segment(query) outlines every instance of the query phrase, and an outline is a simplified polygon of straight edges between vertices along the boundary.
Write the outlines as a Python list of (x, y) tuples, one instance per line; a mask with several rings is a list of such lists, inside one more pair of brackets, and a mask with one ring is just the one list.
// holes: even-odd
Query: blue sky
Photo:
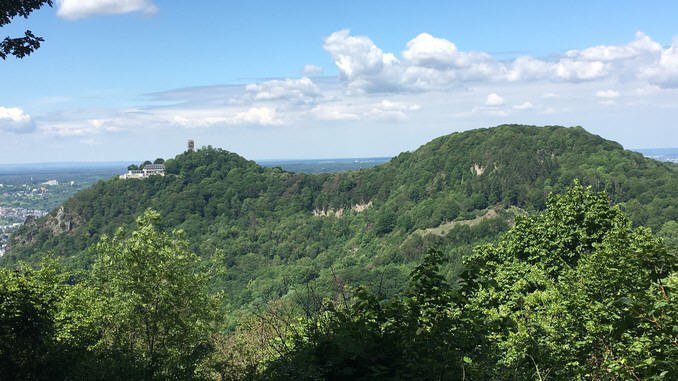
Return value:
[(527, 2), (449, 2), (345, 1), (341, 2), (96, 0), (64, 0), (0, 29), (1, 37), (18, 35), (28, 28), (47, 39), (40, 50), (23, 60), (9, 59), (0, 63), (0, 163), (63, 161), (133, 160), (159, 156), (170, 157), (183, 150), (186, 138), (194, 138), (198, 145), (220, 146), (251, 159), (386, 156), (413, 149), (437, 136), (452, 132), (507, 123), (581, 125), (590, 131), (632, 148), (678, 146), (678, 44), (677, 3), (673, 1), (644, 3), (615, 1)]

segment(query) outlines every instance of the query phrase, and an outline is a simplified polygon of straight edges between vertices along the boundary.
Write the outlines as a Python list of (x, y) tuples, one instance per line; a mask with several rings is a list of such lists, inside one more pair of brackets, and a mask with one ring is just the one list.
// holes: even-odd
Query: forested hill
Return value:
[[(230, 271), (223, 287), (233, 296), (234, 307), (287, 293), (297, 285), (311, 282), (325, 288), (336, 281), (371, 284), (387, 279), (394, 284), (389, 292), (395, 292), (427, 247), (438, 246), (458, 259), (476, 243), (491, 241), (510, 226), (515, 215), (543, 209), (548, 192), (561, 192), (576, 179), (598, 190), (606, 190), (614, 203), (620, 203), (636, 224), (646, 225), (658, 232), (667, 221), (678, 220), (678, 165), (654, 161), (577, 127), (505, 125), (447, 135), (431, 141), (415, 151), (402, 153), (384, 165), (351, 172), (312, 175), (287, 172), (277, 168), (264, 168), (233, 153), (210, 147), (183, 153), (166, 162), (167, 176), (136, 180), (110, 179), (81, 192), (44, 218), (26, 224), (12, 237), (11, 250), (1, 260), (6, 265), (20, 260), (35, 261), (41, 253), (52, 252), (67, 259), (73, 268), (87, 267), (91, 260), (88, 248), (104, 234), (112, 234), (118, 227), (131, 228), (136, 217), (149, 207), (159, 211), (165, 229), (183, 229), (193, 249), (205, 258), (220, 250)], [(461, 268), (453, 259), (444, 270), (451, 279)]]

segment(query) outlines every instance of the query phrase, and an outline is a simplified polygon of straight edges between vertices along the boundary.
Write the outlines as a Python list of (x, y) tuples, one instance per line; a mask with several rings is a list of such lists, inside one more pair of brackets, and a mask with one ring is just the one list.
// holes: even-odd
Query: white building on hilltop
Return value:
[(130, 170), (125, 174), (119, 176), (120, 179), (143, 179), (153, 175), (157, 175), (164, 176), (165, 172), (165, 168), (164, 164), (147, 164), (140, 170)]

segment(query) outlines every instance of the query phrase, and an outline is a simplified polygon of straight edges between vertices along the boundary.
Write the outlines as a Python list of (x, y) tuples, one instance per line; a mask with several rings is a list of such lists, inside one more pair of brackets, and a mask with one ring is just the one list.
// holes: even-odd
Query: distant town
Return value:
[(28, 217), (40, 218), (48, 213), (46, 211), (40, 210), (27, 209), (19, 207), (4, 207), (0, 206), (0, 256), (4, 255), (7, 248), (7, 244), (10, 234), (21, 226), (25, 222)]
[(28, 217), (37, 218), (42, 217), (79, 191), (87, 188), (97, 181), (108, 179), (112, 176), (122, 173), (127, 164), (123, 163), (112, 163), (108, 164), (92, 164), (88, 167), (74, 164), (46, 164), (24, 165), (0, 165), (0, 257), (6, 253), (10, 234), (19, 229)]

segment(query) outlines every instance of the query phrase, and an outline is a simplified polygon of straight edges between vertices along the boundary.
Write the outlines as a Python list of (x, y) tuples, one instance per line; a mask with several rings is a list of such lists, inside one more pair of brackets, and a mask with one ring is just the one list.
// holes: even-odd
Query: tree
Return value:
[(468, 330), (464, 328), (459, 309), (454, 306), (452, 289), (439, 271), (444, 258), (441, 252), (431, 249), (420, 264), (412, 271), (407, 295), (381, 302), (375, 295), (363, 288), (358, 288), (352, 301), (343, 305), (333, 303), (325, 306), (325, 310), (316, 317), (306, 320), (300, 329), (289, 328), (289, 337), (280, 336), (273, 342), (280, 356), (272, 359), (263, 367), (262, 378), (273, 380), (295, 379), (300, 380), (340, 380), (345, 379), (364, 380), (387, 379), (464, 380), (464, 366), (469, 359), (465, 357)]
[(547, 209), (541, 215), (519, 219), (514, 227), (497, 244), (481, 246), (465, 262), (467, 266), (462, 294), (467, 301), (465, 308), (483, 327), (488, 342), (482, 352), (488, 357), (478, 369), (480, 379), (544, 379), (666, 379), (667, 375), (678, 374), (678, 336), (674, 328), (678, 320), (678, 303), (674, 300), (678, 280), (678, 258), (645, 228), (632, 228), (630, 220), (617, 208), (610, 206), (606, 193), (597, 193), (576, 183), (565, 194), (550, 196)]
[(46, 258), (36, 270), (22, 263), (14, 270), (0, 268), (0, 373), (4, 379), (41, 380), (85, 379), (97, 373), (96, 359), (88, 348), (97, 342), (97, 295), (84, 284), (69, 284), (70, 274), (62, 272), (54, 259)]
[(165, 160), (162, 158), (158, 158), (154, 160), (153, 164), (164, 164)]
[[(34, 35), (30, 30), (26, 30), (23, 37), (14, 38), (6, 37), (0, 44), (0, 58), (5, 59), (10, 55), (20, 58), (27, 56), (39, 48), (44, 39)], [(3, 0), (0, 4), (0, 27), (9, 24), (14, 17), (18, 16), (26, 18), (34, 11), (43, 7), (44, 5), (53, 6), (53, 0)]]
[(138, 170), (139, 168), (136, 164), (132, 164), (128, 166), (127, 169), (131, 171), (134, 170)]
[(139, 228), (126, 240), (121, 230), (112, 238), (105, 238), (94, 248), (98, 256), (93, 270), (98, 289), (110, 312), (103, 317), (105, 330), (98, 345), (101, 349), (125, 354), (128, 360), (137, 362), (142, 374), (134, 374), (134, 368), (127, 377), (142, 377), (147, 380), (162, 379), (190, 379), (194, 377), (197, 365), (209, 352), (208, 336), (215, 317), (216, 299), (208, 297), (207, 289), (208, 273), (200, 270), (198, 257), (189, 251), (179, 231), (169, 234), (157, 231), (156, 227), (160, 220), (159, 213), (148, 209), (137, 221)]
[(678, 222), (672, 220), (667, 222), (663, 224), (657, 235), (663, 238), (665, 243), (670, 247), (674, 248), (678, 248)]

